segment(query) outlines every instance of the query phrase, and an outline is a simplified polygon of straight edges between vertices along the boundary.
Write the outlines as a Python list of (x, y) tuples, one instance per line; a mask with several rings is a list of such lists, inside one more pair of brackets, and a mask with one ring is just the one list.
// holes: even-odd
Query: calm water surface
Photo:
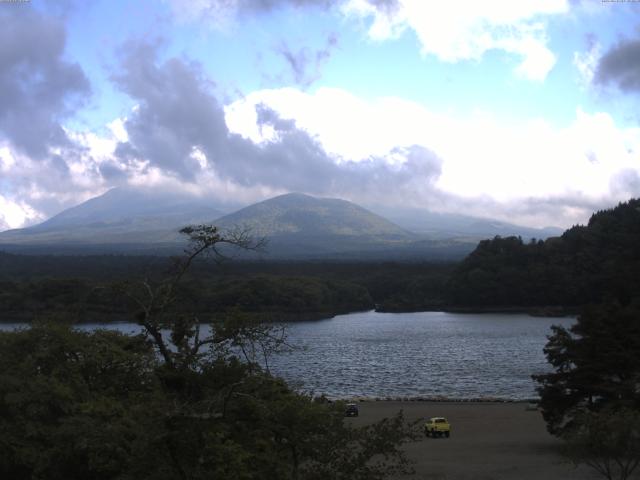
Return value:
[[(331, 319), (287, 324), (289, 342), (298, 348), (293, 352), (273, 358), (270, 363), (271, 370), (304, 390), (333, 397), (365, 396), (370, 397), (426, 397), (526, 399), (536, 397), (535, 386), (529, 375), (549, 370), (542, 351), (552, 324), (568, 326), (576, 321), (572, 318), (541, 318), (517, 314), (458, 314), (438, 312), (398, 313), (379, 313), (371, 311), (337, 316)], [(133, 324), (122, 323), (105, 325), (82, 325), (82, 329), (111, 328), (126, 332), (139, 332), (139, 327)], [(3, 324), (0, 329), (15, 328), (19, 324)]]

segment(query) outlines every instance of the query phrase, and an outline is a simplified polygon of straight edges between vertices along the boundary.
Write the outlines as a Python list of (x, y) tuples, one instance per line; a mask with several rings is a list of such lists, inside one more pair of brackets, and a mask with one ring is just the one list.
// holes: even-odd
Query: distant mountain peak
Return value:
[(349, 201), (333, 198), (321, 198), (295, 192), (278, 196), (244, 208), (234, 213), (218, 219), (217, 224), (222, 227), (227, 227), (240, 225), (248, 227), (258, 235), (269, 236), (287, 235), (324, 236), (332, 235), (341, 236), (365, 236), (382, 237), (386, 236), (409, 237), (410, 233), (387, 220)]
[(267, 201), (271, 200), (284, 199), (314, 199), (318, 197), (316, 197), (308, 194), (297, 192), (291, 192), (283, 194), (271, 198), (266, 200)]
[(343, 199), (327, 197), (319, 197), (303, 193), (295, 192), (291, 192), (273, 197), (258, 203), (258, 204), (267, 203), (272, 205), (283, 204), (290, 208), (292, 205), (304, 206), (326, 204), (330, 203), (333, 204), (346, 204), (357, 205), (353, 203)]

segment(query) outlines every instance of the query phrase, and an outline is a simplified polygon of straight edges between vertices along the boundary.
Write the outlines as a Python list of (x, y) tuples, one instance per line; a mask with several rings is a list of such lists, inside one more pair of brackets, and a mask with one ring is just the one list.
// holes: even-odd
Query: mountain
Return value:
[(318, 198), (298, 193), (289, 193), (247, 207), (216, 220), (216, 225), (223, 229), (227, 228), (247, 228), (256, 236), (269, 238), (269, 255), (278, 257), (317, 256), (350, 252), (354, 254), (371, 251), (388, 250), (394, 247), (403, 247), (418, 240), (418, 236), (355, 204), (344, 200), (329, 198)]
[(465, 239), (476, 242), (480, 240), (497, 236), (520, 236), (526, 239), (534, 238), (539, 239), (544, 239), (562, 234), (563, 230), (557, 227), (533, 228), (521, 226), (492, 219), (481, 218), (458, 214), (432, 212), (421, 208), (403, 207), (371, 206), (371, 210), (381, 215), (405, 229), (432, 239)]
[(0, 244), (42, 245), (47, 244), (88, 244), (92, 245), (111, 244), (129, 244), (174, 242), (177, 230), (183, 226), (194, 223), (211, 222), (225, 213), (207, 204), (202, 200), (180, 195), (160, 193), (145, 189), (114, 188), (102, 195), (91, 199), (75, 207), (70, 208), (42, 223), (31, 227), (7, 231), (0, 233)]
[(383, 239), (406, 239), (415, 237), (415, 235), (401, 228), (387, 220), (353, 203), (343, 200), (331, 198), (319, 198), (297, 193), (291, 193), (272, 198), (249, 206), (229, 215), (217, 219), (216, 224), (222, 228), (234, 225), (248, 226), (256, 235), (272, 237), (298, 235), (302, 236), (331, 235), (353, 237), (371, 236)]
[(387, 209), (395, 222), (351, 202), (330, 198), (318, 198), (298, 193), (286, 194), (251, 205), (231, 213), (202, 199), (144, 189), (117, 188), (65, 211), (38, 225), (22, 229), (0, 232), (0, 249), (8, 252), (27, 253), (113, 253), (162, 254), (179, 252), (184, 244), (178, 229), (188, 224), (211, 223), (223, 229), (240, 227), (249, 229), (255, 236), (268, 237), (269, 244), (266, 257), (285, 259), (399, 259), (425, 258), (434, 259), (459, 259), (470, 253), (480, 239), (514, 234), (526, 237), (546, 238), (542, 231), (470, 217), (432, 213), (417, 209)]

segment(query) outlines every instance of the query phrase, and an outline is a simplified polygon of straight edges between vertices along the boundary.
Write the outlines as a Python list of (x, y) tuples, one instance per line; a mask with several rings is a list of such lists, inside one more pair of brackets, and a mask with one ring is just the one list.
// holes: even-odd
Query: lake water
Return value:
[(403, 313), (399, 314), (368, 312), (338, 316), (328, 320), (292, 324), (289, 329), (290, 341), (303, 349), (288, 356), (274, 359), (272, 370), (291, 381), (302, 381), (305, 389), (335, 397), (352, 396), (383, 397), (391, 396), (426, 397), (527, 399), (537, 396), (531, 374), (548, 371), (549, 367), (542, 351), (553, 323), (568, 326), (576, 321), (571, 318), (543, 318), (514, 314), (456, 314), (437, 312)]
[[(568, 326), (576, 321), (572, 318), (543, 318), (517, 314), (460, 314), (437, 312), (399, 313), (379, 313), (371, 311), (337, 316), (331, 319), (287, 324), (289, 343), (297, 347), (295, 351), (272, 359), (270, 365), (272, 371), (305, 390), (335, 398), (360, 396), (365, 397), (422, 397), (526, 399), (537, 397), (531, 374), (548, 371), (549, 367), (542, 351), (552, 324)], [(127, 332), (139, 332), (139, 327), (133, 324), (120, 323), (100, 326)], [(16, 328), (17, 324), (0, 324), (0, 329)], [(99, 325), (83, 325), (82, 329), (92, 329)]]

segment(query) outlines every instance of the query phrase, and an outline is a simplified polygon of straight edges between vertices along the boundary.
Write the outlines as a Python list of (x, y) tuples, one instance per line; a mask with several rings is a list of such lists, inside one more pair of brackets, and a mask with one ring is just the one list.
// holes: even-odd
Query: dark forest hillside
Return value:
[(505, 306), (509, 305), (530, 306), (554, 305), (577, 306), (609, 299), (617, 299), (625, 304), (640, 291), (640, 199), (632, 199), (613, 208), (594, 213), (586, 226), (574, 226), (559, 237), (550, 238), (545, 241), (532, 240), (526, 244), (520, 237), (498, 237), (480, 242), (476, 249), (457, 267), (448, 284), (450, 303), (463, 306)]
[[(443, 307), (444, 286), (455, 265), (451, 263), (337, 262), (250, 262), (232, 261), (219, 263), (203, 261), (193, 267), (183, 286), (183, 301), (204, 315), (221, 313), (234, 308), (270, 319), (284, 319), (291, 320), (331, 316), (340, 313), (377, 308), (388, 311), (433, 309)], [(37, 256), (0, 253), (0, 321), (29, 320), (52, 314), (71, 313), (70, 321), (104, 321), (125, 319), (127, 310), (120, 297), (107, 287), (125, 281), (163, 277), (171, 263), (165, 257), (112, 255), (98, 256)]]

